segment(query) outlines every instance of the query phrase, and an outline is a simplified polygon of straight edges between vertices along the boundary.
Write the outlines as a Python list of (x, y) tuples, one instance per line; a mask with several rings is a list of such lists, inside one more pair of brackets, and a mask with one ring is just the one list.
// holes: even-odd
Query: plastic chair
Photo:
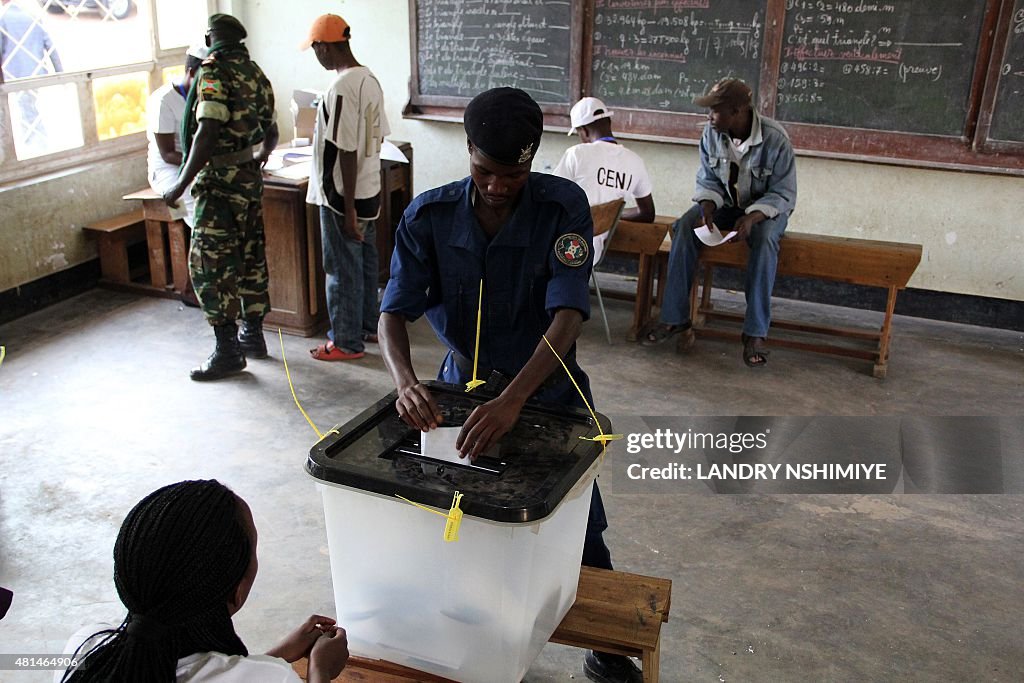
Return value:
[(595, 238), (601, 234), (608, 233), (608, 237), (605, 243), (605, 248), (602, 252), (599, 260), (594, 262), (592, 273), (592, 282), (596, 292), (608, 343), (612, 343), (609, 327), (601, 293), (596, 276), (596, 269), (603, 261), (607, 253), (612, 240), (625, 204), (624, 199), (620, 198), (591, 207), (592, 218), (594, 229), (593, 233)]

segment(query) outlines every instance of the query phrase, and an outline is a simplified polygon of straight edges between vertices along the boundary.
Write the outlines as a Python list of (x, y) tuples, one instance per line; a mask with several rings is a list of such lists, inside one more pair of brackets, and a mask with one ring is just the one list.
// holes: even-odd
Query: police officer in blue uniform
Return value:
[[(584, 402), (542, 336), (546, 336), (593, 406), (588, 378), (576, 362), (575, 343), (589, 314), (589, 279), (592, 266), (592, 220), (586, 195), (573, 181), (530, 171), (542, 134), (543, 114), (529, 94), (515, 88), (496, 88), (477, 95), (467, 106), (464, 116), (471, 176), (421, 194), (407, 207), (397, 231), (389, 281), (383, 297), (379, 327), (380, 348), (398, 390), (397, 411), (407, 424), (424, 432), (440, 425), (443, 418), (429, 390), (420, 383), (412, 367), (407, 324), (425, 314), (439, 339), (449, 348), (437, 376), (446, 383), (463, 384), (472, 379), (480, 284), (483, 280), (477, 377), (488, 380), (487, 388), (493, 391), (495, 376), (508, 379), (500, 395), (476, 408), (462, 428), (456, 446), (462, 454), (474, 459), (513, 428), (527, 399), (583, 408)], [(611, 569), (610, 554), (601, 535), (608, 526), (599, 490), (595, 482), (582, 564)], [(582, 667), (589, 679), (606, 683), (643, 680), (630, 658), (589, 651)]]

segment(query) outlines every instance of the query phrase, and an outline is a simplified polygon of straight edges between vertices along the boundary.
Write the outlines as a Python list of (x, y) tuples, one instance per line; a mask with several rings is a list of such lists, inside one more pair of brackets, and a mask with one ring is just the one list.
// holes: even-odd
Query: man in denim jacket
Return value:
[(796, 201), (797, 185), (794, 155), (787, 133), (776, 121), (759, 115), (752, 108), (750, 88), (740, 79), (724, 78), (714, 85), (707, 95), (694, 99), (695, 104), (711, 109), (700, 143), (700, 169), (697, 175), (694, 204), (673, 226), (673, 240), (669, 260), (668, 281), (659, 324), (646, 335), (644, 345), (659, 344), (679, 334), (678, 350), (685, 351), (691, 347), (695, 339), (690, 320), (689, 290), (694, 278), (699, 249), (703, 246), (693, 231), (710, 219), (718, 228), (737, 230), (736, 240), (746, 240), (749, 247), (745, 291), (747, 305), (743, 329), (744, 361), (750, 367), (764, 367), (768, 352), (763, 348), (770, 324), (770, 299), (776, 273), (779, 244)]

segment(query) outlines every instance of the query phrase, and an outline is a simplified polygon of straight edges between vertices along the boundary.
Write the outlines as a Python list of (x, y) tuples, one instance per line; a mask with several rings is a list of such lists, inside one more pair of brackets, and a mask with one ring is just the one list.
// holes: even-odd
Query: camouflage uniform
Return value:
[(222, 325), (246, 317), (263, 318), (270, 309), (262, 204), (263, 184), (261, 166), (257, 160), (223, 162), (224, 155), (241, 152), (262, 142), (274, 119), (274, 96), (270, 82), (241, 43), (216, 48), (203, 63), (197, 76), (196, 105), (189, 119), (191, 127), (198, 127), (198, 120), (205, 118), (219, 120), (223, 124), (210, 162), (199, 172), (193, 189), (196, 211), (189, 258), (190, 272), (203, 311), (210, 325)]

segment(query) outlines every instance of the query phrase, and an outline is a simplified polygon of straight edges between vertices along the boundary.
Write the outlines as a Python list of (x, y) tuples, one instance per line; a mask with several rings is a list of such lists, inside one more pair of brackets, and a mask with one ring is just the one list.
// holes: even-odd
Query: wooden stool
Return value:
[(133, 284), (128, 259), (128, 246), (146, 240), (146, 230), (142, 209), (96, 222), (83, 227), (83, 232), (96, 238), (102, 277), (101, 281), (106, 284), (123, 286)]

